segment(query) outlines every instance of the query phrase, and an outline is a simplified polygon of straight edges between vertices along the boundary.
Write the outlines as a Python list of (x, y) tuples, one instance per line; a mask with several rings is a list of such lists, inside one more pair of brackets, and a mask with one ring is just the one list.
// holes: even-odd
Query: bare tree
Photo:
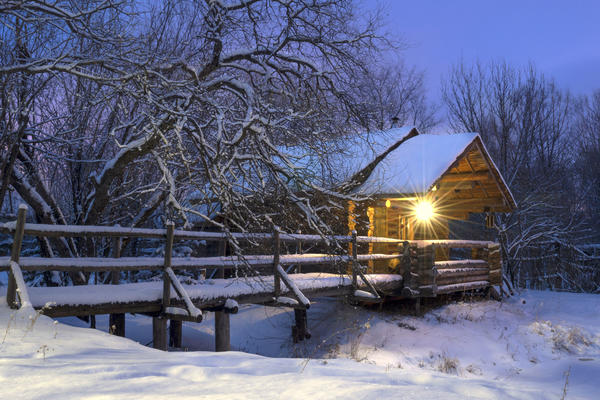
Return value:
[[(336, 203), (316, 206), (311, 200), (326, 190), (305, 179), (279, 146), (284, 143), (322, 143), (337, 120), (330, 116), (349, 105), (339, 86), (385, 43), (377, 36), (377, 17), (357, 19), (352, 0), (277, 0), (201, 1), (181, 0), (159, 3), (96, 0), (10, 1), (0, 3), (0, 102), (1, 166), (0, 199), (10, 187), (34, 210), (37, 220), (44, 223), (115, 224), (141, 227), (160, 208), (166, 217), (188, 226), (192, 217), (226, 230), (271, 229), (274, 217), (285, 212), (299, 214), (310, 230), (323, 233), (331, 228), (321, 217)], [(89, 241), (60, 240), (42, 243), (45, 254), (76, 255), (103, 252), (103, 246)]]
[(600, 90), (596, 90), (591, 96), (579, 99), (576, 105), (576, 116), (575, 131), (577, 138), (577, 150), (576, 165), (578, 176), (578, 191), (581, 201), (578, 209), (585, 213), (587, 218), (592, 240), (596, 243), (600, 243), (600, 230), (598, 226), (598, 220), (600, 220), (600, 170), (598, 166), (600, 162)]
[(452, 69), (443, 88), (443, 98), (448, 110), (448, 117), (451, 127), (458, 131), (472, 131), (480, 133), (512, 190), (519, 206), (515, 213), (497, 217), (498, 236), (503, 245), (509, 272), (514, 280), (518, 281), (523, 259), (528, 259), (527, 249), (533, 245), (543, 243), (573, 243), (580, 232), (581, 220), (575, 210), (577, 206), (577, 196), (571, 196), (575, 191), (573, 175), (574, 143), (572, 133), (572, 100), (569, 94), (559, 89), (531, 66), (520, 71), (505, 64), (492, 62), (485, 66), (478, 63), (470, 67), (460, 63)]
[(403, 61), (399, 60), (394, 62), (388, 62), (381, 65), (370, 63), (363, 74), (357, 78), (355, 77), (348, 95), (353, 98), (352, 105), (348, 114), (353, 124), (359, 129), (365, 131), (383, 130), (389, 128), (392, 119), (396, 119), (399, 126), (410, 125), (418, 127), (423, 133), (438, 125), (437, 108), (427, 102), (424, 81), (424, 73), (413, 67), (408, 67)]

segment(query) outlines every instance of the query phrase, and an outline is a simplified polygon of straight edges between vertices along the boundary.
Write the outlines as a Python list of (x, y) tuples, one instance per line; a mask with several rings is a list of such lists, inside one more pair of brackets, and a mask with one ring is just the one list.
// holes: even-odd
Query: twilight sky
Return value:
[(440, 80), (442, 75), (461, 58), (467, 63), (475, 60), (506, 59), (511, 65), (525, 66), (532, 61), (540, 71), (549, 77), (554, 77), (560, 86), (568, 88), (575, 94), (589, 94), (595, 89), (600, 89), (600, 0), (415, 0), (363, 0), (366, 5), (382, 5), (385, 11), (386, 29), (391, 35), (400, 35), (411, 47), (403, 52), (407, 63), (426, 70), (426, 82), (432, 99), (439, 100)]

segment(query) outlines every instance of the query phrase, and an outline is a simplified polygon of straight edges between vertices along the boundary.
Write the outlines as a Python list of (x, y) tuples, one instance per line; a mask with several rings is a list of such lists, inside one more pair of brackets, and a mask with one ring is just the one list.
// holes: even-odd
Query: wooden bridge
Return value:
[[(328, 296), (346, 296), (356, 301), (374, 303), (383, 301), (384, 297), (411, 298), (431, 297), (444, 293), (488, 288), (501, 282), (501, 267), (499, 247), (497, 243), (476, 241), (408, 241), (386, 238), (351, 235), (329, 237), (284, 233), (276, 229), (271, 233), (232, 233), (176, 230), (171, 222), (165, 229), (152, 229), (94, 226), (49, 225), (25, 223), (27, 207), (20, 206), (16, 221), (0, 224), (0, 233), (14, 235), (10, 257), (0, 257), (0, 271), (8, 271), (7, 304), (13, 308), (30, 305), (44, 314), (53, 317), (110, 314), (110, 333), (125, 336), (125, 313), (142, 313), (153, 317), (153, 346), (165, 350), (169, 347), (181, 347), (181, 321), (202, 322), (203, 311), (215, 311), (215, 347), (217, 351), (229, 351), (229, 315), (237, 312), (239, 304), (258, 304), (291, 308), (295, 310), (296, 323), (291, 332), (295, 341), (310, 337), (307, 327), (306, 311), (312, 298)], [(85, 257), (63, 258), (20, 257), (24, 235), (46, 238), (99, 237), (112, 238), (112, 258)], [(172, 257), (174, 242), (178, 240), (200, 240), (225, 242), (230, 240), (271, 242), (272, 254), (206, 257)], [(93, 272), (110, 272), (111, 283), (102, 285), (87, 284), (64, 287), (27, 287), (21, 271), (64, 271), (86, 284)], [(120, 257), (124, 238), (142, 238), (165, 240), (164, 257)], [(161, 270), (162, 281), (135, 283), (121, 283), (121, 271)], [(301, 253), (302, 243), (328, 244), (334, 242), (341, 243), (349, 249), (344, 254)], [(182, 283), (174, 270), (208, 270), (215, 271), (216, 278), (188, 284)], [(436, 248), (472, 248), (472, 260), (436, 260)], [(365, 243), (388, 243), (397, 249), (387, 254), (358, 254), (358, 246)], [(392, 264), (389, 274), (368, 274), (365, 263), (386, 260)], [(341, 273), (312, 272), (301, 273), (303, 266), (322, 266), (336, 264)], [(281, 243), (296, 242), (297, 254), (282, 254)], [(225, 278), (226, 270), (254, 272), (243, 277)], [(167, 323), (169, 319), (169, 342), (167, 342)]]

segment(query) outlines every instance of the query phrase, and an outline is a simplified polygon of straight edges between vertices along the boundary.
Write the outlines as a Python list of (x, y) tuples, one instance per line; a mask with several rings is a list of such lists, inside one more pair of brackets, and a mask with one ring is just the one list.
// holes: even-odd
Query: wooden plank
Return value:
[(484, 248), (493, 243), (494, 242), (485, 241), (463, 240), (424, 240), (422, 241), (415, 241), (420, 247), (424, 246), (428, 244), (433, 244), (437, 247), (446, 248)]
[(440, 269), (438, 269), (437, 274), (437, 279), (441, 279), (449, 277), (454, 277), (467, 276), (476, 274), (489, 273), (488, 269), (484, 267), (482, 268), (467, 267), (467, 268)]
[(488, 263), (484, 260), (454, 260), (450, 261), (436, 261), (434, 265), (440, 272), (445, 269), (468, 268), (483, 268), (488, 269)]
[(455, 173), (453, 173), (444, 175), (439, 181), (441, 183), (455, 182), (474, 181), (488, 180), (493, 179), (489, 171), (484, 171), (482, 172)]
[(478, 281), (474, 282), (444, 285), (438, 286), (437, 291), (438, 294), (444, 294), (448, 293), (465, 291), (470, 290), (474, 290), (484, 288), (490, 286), (490, 283), (487, 281)]
[(437, 279), (437, 283), (439, 286), (455, 284), (471, 282), (482, 281), (489, 281), (489, 276), (487, 273), (479, 274), (467, 275), (456, 277), (458, 276), (447, 276), (443, 278)]
[(469, 190), (473, 189), (476, 185), (475, 181), (471, 180), (464, 180), (460, 181), (451, 182), (445, 181), (440, 181), (439, 185), (439, 189), (435, 191), (436, 195), (441, 192), (447, 191), (460, 190)]
[[(23, 204), (20, 204), (18, 209), (14, 235), (10, 259), (11, 263), (18, 263), (19, 262), (26, 218), (27, 206)], [(9, 307), (14, 309), (17, 308), (16, 297), (16, 292), (17, 284), (11, 267), (8, 276), (8, 280), (6, 298), (7, 303)]]

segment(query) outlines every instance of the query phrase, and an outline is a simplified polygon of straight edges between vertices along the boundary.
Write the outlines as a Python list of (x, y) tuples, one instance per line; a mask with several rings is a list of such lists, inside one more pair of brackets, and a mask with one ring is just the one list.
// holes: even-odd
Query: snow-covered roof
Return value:
[(364, 195), (387, 194), (425, 193), (448, 169), (473, 141), (478, 137), (478, 133), (460, 133), (456, 134), (421, 134), (407, 140), (390, 153), (378, 163), (363, 184), (353, 191)]
[(478, 133), (428, 134), (419, 134), (418, 130), (410, 125), (387, 130), (346, 136), (314, 145), (286, 147), (281, 149), (298, 174), (308, 181), (336, 188), (346, 193), (353, 193), (365, 196), (380, 196), (391, 197), (399, 195), (426, 194), (459, 161), (472, 144), (480, 151), (480, 163), (489, 167), (490, 177), (488, 183), (494, 182), (498, 185), (497, 192), (509, 209), (516, 207), (514, 198), (501, 175), (495, 166)]

